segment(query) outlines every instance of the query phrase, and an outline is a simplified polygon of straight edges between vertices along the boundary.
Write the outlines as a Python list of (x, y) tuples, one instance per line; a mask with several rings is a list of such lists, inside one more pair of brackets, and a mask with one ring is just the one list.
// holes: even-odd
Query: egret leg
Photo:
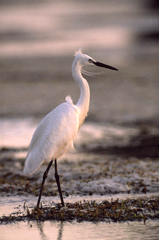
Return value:
[(57, 169), (57, 162), (55, 158), (55, 177), (58, 188), (59, 193), (61, 201), (62, 206), (64, 206), (64, 203), (62, 193), (60, 184), (59, 177)]
[(51, 160), (48, 166), (43, 175), (43, 178), (40, 191), (39, 197), (37, 203), (37, 208), (39, 208), (39, 206), (40, 202), (43, 189), (45, 181), (48, 175), (48, 173), (50, 169), (53, 162), (53, 160)]

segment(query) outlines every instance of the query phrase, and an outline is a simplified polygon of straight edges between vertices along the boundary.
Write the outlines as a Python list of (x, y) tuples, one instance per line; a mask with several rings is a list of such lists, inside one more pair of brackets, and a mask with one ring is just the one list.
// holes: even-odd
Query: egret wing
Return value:
[(24, 173), (27, 174), (31, 174), (35, 172), (41, 165), (45, 160), (49, 161), (54, 158), (58, 158), (64, 154), (69, 148), (72, 144), (73, 140), (77, 133), (79, 125), (78, 120), (78, 111), (75, 105), (70, 103), (66, 102), (61, 104), (48, 114), (44, 118), (40, 123), (35, 131), (30, 144), (28, 153), (25, 164)]

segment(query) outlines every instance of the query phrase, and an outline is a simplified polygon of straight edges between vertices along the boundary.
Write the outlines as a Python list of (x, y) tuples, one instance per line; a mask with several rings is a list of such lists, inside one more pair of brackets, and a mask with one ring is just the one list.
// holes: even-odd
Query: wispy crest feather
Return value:
[(80, 54), (81, 56), (82, 52), (80, 48), (79, 50), (75, 52), (74, 56), (76, 56)]
[(90, 72), (83, 69), (81, 69), (81, 72), (86, 75), (89, 76), (94, 77), (95, 75), (99, 75), (101, 73)]

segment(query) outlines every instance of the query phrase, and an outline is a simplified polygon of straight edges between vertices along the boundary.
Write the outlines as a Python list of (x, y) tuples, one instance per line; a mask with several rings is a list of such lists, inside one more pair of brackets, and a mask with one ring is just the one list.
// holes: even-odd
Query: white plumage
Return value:
[(56, 159), (62, 156), (66, 152), (73, 146), (73, 141), (76, 136), (80, 126), (81, 126), (87, 114), (89, 107), (89, 100), (90, 96), (89, 87), (87, 82), (82, 76), (80, 71), (86, 59), (88, 63), (88, 56), (83, 54), (79, 51), (76, 55), (72, 68), (72, 73), (75, 80), (81, 89), (81, 94), (78, 102), (75, 106), (70, 96), (66, 96), (66, 101), (58, 106), (44, 117), (38, 126), (34, 133), (29, 147), (28, 154), (26, 158), (24, 170), (24, 174), (29, 175), (33, 173), (42, 165), (44, 161), (49, 161), (52, 159)]
[(24, 169), (24, 173), (27, 175), (34, 173), (45, 161), (50, 161), (50, 163), (44, 174), (40, 193), (38, 202), (36, 207), (39, 207), (40, 200), (43, 187), (48, 172), (52, 164), (52, 160), (55, 160), (55, 177), (57, 182), (61, 200), (62, 205), (64, 205), (62, 194), (60, 187), (59, 178), (57, 171), (56, 159), (60, 157), (73, 146), (73, 141), (76, 136), (78, 131), (87, 115), (89, 108), (90, 97), (90, 93), (89, 86), (86, 80), (82, 77), (81, 72), (83, 65), (95, 65), (101, 67), (108, 68), (113, 70), (117, 70), (117, 69), (105, 64), (96, 61), (87, 55), (81, 53), (81, 51), (78, 51), (75, 56), (72, 66), (72, 75), (75, 81), (80, 88), (80, 98), (75, 106), (70, 96), (66, 96), (66, 102), (62, 103), (49, 113), (45, 116), (38, 126), (34, 133), (29, 147), (28, 154), (26, 158)]
[(79, 124), (78, 121), (78, 110), (71, 102), (66, 102), (61, 104), (48, 114), (44, 118), (40, 123), (35, 132), (33, 136), (30, 144), (28, 153), (25, 164), (24, 172), (26, 175), (34, 173), (41, 165), (45, 161), (50, 161), (54, 158), (58, 158), (64, 154), (71, 146), (73, 144), (72, 142), (75, 137), (77, 133)]

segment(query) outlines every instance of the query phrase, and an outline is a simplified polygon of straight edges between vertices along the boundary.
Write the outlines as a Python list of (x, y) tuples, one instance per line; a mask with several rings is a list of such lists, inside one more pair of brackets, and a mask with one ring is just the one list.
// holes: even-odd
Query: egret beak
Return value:
[(115, 68), (106, 64), (104, 64), (100, 62), (93, 62), (93, 64), (99, 67), (107, 68), (113, 70), (117, 71), (119, 70)]

